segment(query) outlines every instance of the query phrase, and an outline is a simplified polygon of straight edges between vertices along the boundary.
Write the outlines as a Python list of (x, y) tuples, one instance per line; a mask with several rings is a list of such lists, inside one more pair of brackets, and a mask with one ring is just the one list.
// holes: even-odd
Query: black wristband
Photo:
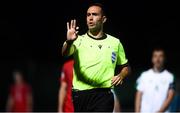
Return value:
[(73, 43), (73, 40), (66, 40), (65, 42), (70, 45)]

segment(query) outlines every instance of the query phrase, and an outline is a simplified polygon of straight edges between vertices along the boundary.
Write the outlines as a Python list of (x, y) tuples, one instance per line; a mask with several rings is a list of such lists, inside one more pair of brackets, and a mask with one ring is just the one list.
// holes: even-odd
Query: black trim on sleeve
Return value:
[(65, 42), (69, 45), (70, 45), (75, 41), (71, 40), (66, 40)]
[(122, 65), (117, 65), (120, 66), (121, 68), (129, 66), (129, 63), (128, 62)]
[(129, 66), (130, 68), (130, 64), (128, 62), (122, 65), (116, 65), (115, 72), (115, 74), (119, 74), (120, 70), (122, 70), (122, 68), (127, 67)]

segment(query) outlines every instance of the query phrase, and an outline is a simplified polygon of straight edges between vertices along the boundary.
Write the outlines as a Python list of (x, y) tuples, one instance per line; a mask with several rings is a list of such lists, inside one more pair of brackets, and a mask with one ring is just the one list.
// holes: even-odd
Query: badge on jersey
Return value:
[(116, 59), (116, 53), (114, 52), (112, 52), (112, 57), (111, 55), (112, 63), (114, 63)]

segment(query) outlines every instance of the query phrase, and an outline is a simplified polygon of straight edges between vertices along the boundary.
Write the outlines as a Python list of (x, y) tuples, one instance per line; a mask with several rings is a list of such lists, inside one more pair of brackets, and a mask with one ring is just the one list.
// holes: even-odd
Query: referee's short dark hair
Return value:
[(94, 3), (90, 4), (88, 8), (92, 7), (93, 6), (97, 6), (101, 8), (102, 14), (104, 16), (106, 16), (105, 9), (103, 5), (104, 4), (98, 3)]

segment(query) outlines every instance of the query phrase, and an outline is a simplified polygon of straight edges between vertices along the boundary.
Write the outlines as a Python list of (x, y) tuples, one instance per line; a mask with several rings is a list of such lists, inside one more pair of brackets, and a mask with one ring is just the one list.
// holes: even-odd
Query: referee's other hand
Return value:
[(123, 77), (116, 75), (118, 76), (114, 76), (111, 81), (112, 86), (116, 86), (123, 83)]

